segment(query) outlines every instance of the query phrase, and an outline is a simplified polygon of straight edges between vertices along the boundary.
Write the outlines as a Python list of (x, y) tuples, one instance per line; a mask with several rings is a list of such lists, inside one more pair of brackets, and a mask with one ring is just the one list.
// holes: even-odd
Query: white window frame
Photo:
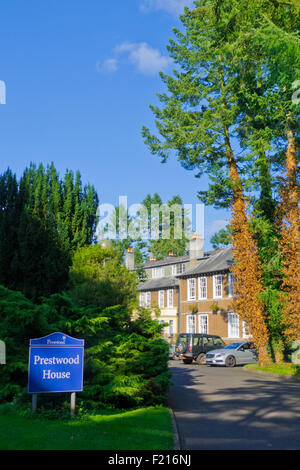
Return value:
[(179, 264), (172, 265), (172, 275), (181, 274), (185, 272), (186, 270), (186, 263), (177, 263)]
[[(218, 274), (213, 276), (213, 298), (216, 299), (220, 299), (222, 298), (223, 290), (223, 278), (222, 274)], [(219, 294), (217, 291), (217, 287), (220, 287), (221, 292)], [(221, 279), (221, 283), (218, 284), (217, 281), (219, 279)]]
[[(198, 299), (201, 300), (207, 300), (207, 277), (203, 276), (202, 276), (198, 278)], [(201, 281), (204, 281), (205, 279), (205, 286), (201, 286)], [(203, 289), (205, 289), (205, 296), (200, 295), (203, 293)]]
[(150, 308), (151, 306), (151, 292), (149, 291), (148, 290), (145, 294), (145, 306), (146, 308)]
[(186, 268), (186, 263), (181, 263), (177, 265), (177, 274), (181, 274), (185, 272)]
[[(233, 312), (229, 312), (231, 313), (228, 313), (228, 338), (235, 339), (240, 337), (240, 328), (239, 315)], [(236, 321), (235, 325), (232, 321), (233, 317)]]
[[(209, 332), (208, 315), (209, 314), (200, 314), (199, 317), (198, 321), (199, 325), (199, 333), (206, 334), (210, 333)], [(206, 331), (202, 331), (205, 329), (201, 328), (204, 326), (203, 325), (201, 321), (204, 317), (206, 320)]]
[(169, 336), (174, 336), (174, 320), (172, 319), (170, 320), (169, 321)]
[(187, 329), (186, 327), (187, 333), (196, 333), (196, 315), (187, 315), (186, 317), (186, 321)]
[(163, 267), (155, 267), (157, 268), (152, 268), (152, 278), (159, 278), (164, 277), (164, 271)]
[(145, 294), (144, 292), (140, 292), (139, 301), (140, 308), (141, 307), (145, 307)]
[(168, 289), (167, 294), (167, 307), (170, 308), (174, 307), (174, 289)]
[[(190, 278), (188, 279), (187, 288), (187, 295), (188, 301), (196, 300), (196, 279), (194, 278)], [(192, 289), (193, 287), (194, 293), (193, 295), (189, 295), (191, 294), (191, 284), (193, 284)]]
[(159, 290), (158, 293), (158, 304), (159, 308), (164, 308), (164, 290)]
[(228, 297), (230, 297), (230, 299), (233, 295), (233, 278), (231, 273), (229, 273), (228, 276)]

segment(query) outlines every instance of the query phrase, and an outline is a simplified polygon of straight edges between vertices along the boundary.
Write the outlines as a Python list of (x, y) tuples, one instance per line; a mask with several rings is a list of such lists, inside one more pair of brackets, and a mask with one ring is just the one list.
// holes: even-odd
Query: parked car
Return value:
[(229, 345), (222, 349), (213, 350), (206, 354), (206, 364), (213, 366), (220, 366), (233, 367), (237, 365), (241, 365), (245, 364), (256, 363), (258, 359), (257, 349), (256, 351), (252, 342), (236, 342)]
[(196, 333), (181, 333), (178, 337), (176, 344), (175, 353), (178, 358), (182, 359), (185, 364), (190, 364), (194, 360), (199, 364), (205, 364), (205, 357), (207, 352), (218, 349), (218, 348), (223, 349), (225, 345), (224, 341), (220, 337), (216, 335), (212, 335)]

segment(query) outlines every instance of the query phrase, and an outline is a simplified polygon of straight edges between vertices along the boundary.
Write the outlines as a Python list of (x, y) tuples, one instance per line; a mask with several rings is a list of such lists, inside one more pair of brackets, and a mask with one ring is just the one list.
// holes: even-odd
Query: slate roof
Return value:
[(172, 288), (179, 287), (179, 279), (178, 279), (174, 276), (164, 276), (166, 277), (148, 279), (144, 282), (139, 283), (137, 287), (138, 292), (139, 291), (148, 291), (160, 289)]
[[(220, 249), (210, 252), (210, 256), (206, 256), (198, 261), (197, 265), (181, 274), (156, 278), (147, 279), (146, 281), (140, 282), (137, 288), (138, 291), (146, 291), (178, 287), (180, 283), (179, 279), (205, 274), (210, 274), (227, 271), (231, 266), (233, 262), (232, 246), (224, 249)], [(182, 258), (189, 258), (187, 257), (179, 257)]]
[[(172, 265), (180, 263), (189, 262), (190, 259), (188, 254), (185, 256), (170, 256), (162, 260), (149, 260), (146, 262), (135, 266), (135, 268), (153, 268), (163, 266)], [(210, 255), (211, 252), (204, 253), (205, 257)]]
[(181, 274), (176, 275), (179, 278), (183, 278), (195, 276), (203, 274), (211, 274), (217, 272), (227, 271), (233, 263), (233, 259), (232, 246), (227, 248), (217, 250), (211, 254), (211, 256), (202, 259), (197, 265)]

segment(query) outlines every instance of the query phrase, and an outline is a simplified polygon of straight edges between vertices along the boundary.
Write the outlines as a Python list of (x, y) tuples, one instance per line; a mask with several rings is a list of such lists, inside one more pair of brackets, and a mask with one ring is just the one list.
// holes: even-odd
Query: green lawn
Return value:
[(280, 375), (287, 375), (295, 377), (300, 378), (300, 367), (295, 365), (291, 363), (284, 363), (280, 364), (273, 364), (262, 366), (255, 364), (248, 365), (245, 367), (252, 369), (260, 371), (272, 373)]
[(173, 442), (172, 423), (169, 410), (163, 407), (155, 408), (151, 407), (132, 411), (105, 412), (82, 419), (78, 419), (54, 421), (36, 417), (32, 419), (12, 413), (0, 415), (0, 450), (7, 450), (173, 450)]

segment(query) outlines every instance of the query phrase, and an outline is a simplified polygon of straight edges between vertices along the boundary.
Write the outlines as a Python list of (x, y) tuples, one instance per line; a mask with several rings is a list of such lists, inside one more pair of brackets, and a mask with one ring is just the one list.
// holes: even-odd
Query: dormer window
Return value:
[(186, 268), (186, 263), (181, 263), (177, 265), (177, 274), (181, 274), (185, 272)]
[(158, 267), (156, 268), (152, 268), (152, 278), (159, 278), (164, 276), (164, 271), (162, 267)]
[(184, 273), (186, 269), (186, 263), (178, 263), (180, 264), (172, 265), (172, 273), (173, 275), (180, 274)]

